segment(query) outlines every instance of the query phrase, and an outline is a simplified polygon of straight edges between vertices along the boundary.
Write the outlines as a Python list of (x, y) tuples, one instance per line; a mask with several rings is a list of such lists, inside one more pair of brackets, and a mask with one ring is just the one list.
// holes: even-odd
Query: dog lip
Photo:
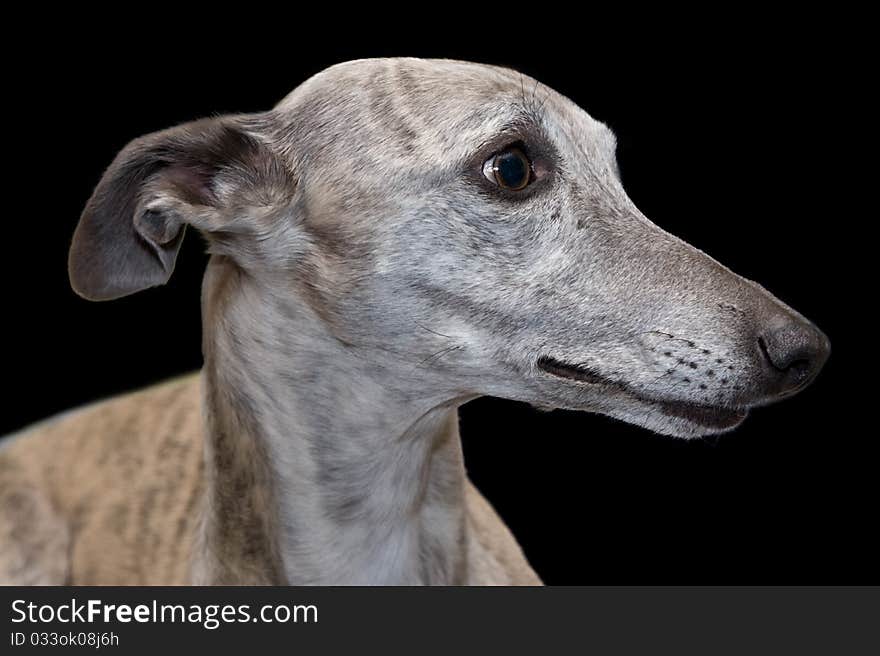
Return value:
[(548, 356), (542, 356), (537, 361), (537, 366), (545, 372), (558, 377), (571, 379), (592, 384), (617, 385), (617, 384), (598, 374), (583, 365), (569, 364)]
[(748, 409), (743, 407), (729, 407), (696, 403), (687, 401), (674, 401), (642, 396), (625, 384), (607, 379), (584, 365), (567, 363), (548, 356), (542, 356), (537, 361), (537, 367), (547, 373), (560, 378), (615, 388), (642, 402), (654, 407), (667, 416), (683, 419), (707, 428), (721, 429), (734, 427), (743, 421), (748, 413)]

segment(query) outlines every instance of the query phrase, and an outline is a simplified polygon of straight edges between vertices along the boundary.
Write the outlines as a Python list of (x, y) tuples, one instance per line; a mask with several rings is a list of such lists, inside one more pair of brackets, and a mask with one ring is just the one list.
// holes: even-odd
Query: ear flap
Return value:
[(87, 203), (73, 237), (68, 264), (71, 285), (78, 294), (90, 300), (110, 300), (167, 282), (173, 270), (186, 225), (193, 225), (209, 234), (214, 231), (233, 232), (246, 229), (241, 214), (249, 196), (262, 196), (260, 186), (288, 180), (275, 156), (248, 128), (257, 125), (255, 117), (223, 117), (193, 122), (134, 140), (119, 153), (105, 173)]

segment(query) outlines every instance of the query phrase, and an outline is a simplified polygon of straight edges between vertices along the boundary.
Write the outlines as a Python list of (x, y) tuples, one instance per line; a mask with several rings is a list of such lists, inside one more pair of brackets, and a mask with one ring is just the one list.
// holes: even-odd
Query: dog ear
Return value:
[(104, 174), (86, 205), (73, 237), (68, 264), (71, 285), (78, 294), (90, 300), (110, 300), (167, 282), (173, 270), (186, 226), (190, 225), (202, 231), (210, 240), (215, 234), (221, 240), (229, 240), (230, 236), (256, 229), (249, 217), (248, 206), (267, 207), (277, 194), (277, 189), (292, 191), (289, 173), (258, 135), (263, 122), (259, 115), (207, 119), (186, 124), (134, 140), (119, 153)]

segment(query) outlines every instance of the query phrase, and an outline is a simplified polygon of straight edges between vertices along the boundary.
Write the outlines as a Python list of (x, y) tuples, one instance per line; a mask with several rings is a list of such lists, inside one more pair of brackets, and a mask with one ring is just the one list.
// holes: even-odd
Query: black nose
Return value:
[(816, 377), (830, 354), (830, 341), (820, 330), (810, 323), (798, 317), (778, 317), (762, 332), (758, 339), (760, 348), (775, 380), (778, 394), (789, 394), (806, 386)]

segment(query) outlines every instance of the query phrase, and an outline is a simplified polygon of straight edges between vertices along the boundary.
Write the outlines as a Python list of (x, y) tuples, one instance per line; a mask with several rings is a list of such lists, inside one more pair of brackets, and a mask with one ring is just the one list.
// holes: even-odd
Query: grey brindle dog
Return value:
[(0, 452), (0, 580), (22, 583), (432, 584), (531, 584), (540, 582), (504, 524), (466, 478), (457, 425), (457, 406), (483, 394), (540, 405), (602, 413), (666, 435), (689, 438), (729, 431), (753, 408), (793, 394), (813, 379), (828, 356), (828, 339), (813, 325), (761, 288), (654, 225), (628, 200), (618, 176), (613, 133), (563, 96), (512, 70), (462, 62), (382, 59), (343, 63), (312, 77), (267, 113), (204, 119), (134, 140), (111, 163), (82, 214), (70, 251), (69, 272), (74, 290), (90, 300), (114, 299), (168, 280), (187, 225), (203, 234), (212, 253), (203, 285), (204, 369), (198, 374), (81, 409), (24, 431)]

